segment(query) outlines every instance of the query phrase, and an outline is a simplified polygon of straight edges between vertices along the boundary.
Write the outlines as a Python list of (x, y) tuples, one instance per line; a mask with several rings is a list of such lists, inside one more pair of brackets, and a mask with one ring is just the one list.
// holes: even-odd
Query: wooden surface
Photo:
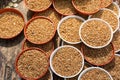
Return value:
[[(14, 66), (15, 59), (18, 53), (19, 54), (21, 52), (21, 48), (22, 42), (24, 38), (24, 36), (23, 31), (20, 35), (15, 38), (10, 40), (6, 40), (0, 39), (0, 80), (20, 80), (20, 77), (16, 74)], [(26, 23), (32, 16), (34, 13), (28, 10), (25, 6), (24, 2), (22, 2), (24, 1), (20, 2), (18, 7), (16, 9), (20, 10), (24, 16), (25, 18)], [(55, 45), (55, 47), (58, 47), (60, 44), (60, 39), (56, 34), (54, 38), (54, 40), (53, 38)], [(62, 80), (62, 79), (54, 75), (55, 80)]]

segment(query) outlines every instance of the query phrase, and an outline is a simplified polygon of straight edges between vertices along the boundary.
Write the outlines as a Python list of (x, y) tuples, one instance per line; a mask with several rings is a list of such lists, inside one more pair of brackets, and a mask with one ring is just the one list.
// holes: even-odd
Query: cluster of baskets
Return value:
[[(120, 41), (119, 20), (119, 16), (120, 14), (119, 7), (116, 3), (111, 0), (106, 1), (104, 0), (35, 0), (24, 0), (24, 4), (25, 4), (27, 8), (35, 13), (30, 20), (26, 23), (25, 22), (24, 17), (21, 12), (17, 10), (12, 8), (8, 8), (2, 9), (0, 11), (0, 38), (5, 39), (10, 39), (18, 36), (23, 30), (25, 38), (23, 41), (22, 46), (22, 52), (18, 54), (16, 58), (15, 65), (16, 72), (18, 73), (21, 78), (28, 80), (34, 80), (38, 79), (43, 80), (53, 80), (53, 77), (52, 72), (56, 74), (56, 75), (65, 79), (66, 80), (119, 80), (120, 78), (119, 74), (120, 72), (119, 67), (120, 69), (120, 55), (116, 53), (120, 51)], [(62, 42), (61, 46), (55, 49), (53, 38), (54, 38), (55, 34), (56, 34), (61, 38)]]

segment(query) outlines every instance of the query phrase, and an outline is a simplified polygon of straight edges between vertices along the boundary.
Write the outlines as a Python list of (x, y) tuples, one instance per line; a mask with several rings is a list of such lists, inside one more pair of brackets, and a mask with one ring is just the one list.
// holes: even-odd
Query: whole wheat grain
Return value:
[(120, 56), (115, 55), (115, 59), (110, 63), (107, 65), (103, 66), (103, 68), (107, 70), (111, 75), (113, 78), (113, 80), (119, 80), (120, 78)]
[(93, 18), (99, 18), (104, 20), (110, 24), (114, 32), (118, 29), (118, 23), (119, 25), (118, 16), (113, 13), (115, 12), (113, 12), (108, 9), (102, 9), (104, 10), (100, 10), (100, 11), (96, 13), (91, 16)]
[(118, 30), (114, 35), (112, 42), (114, 46), (114, 48), (116, 52), (120, 50), (120, 31)]
[(115, 3), (113, 3), (107, 7), (109, 9), (113, 11), (119, 16), (119, 8), (117, 7), (117, 3), (115, 6)]
[(50, 8), (46, 10), (46, 11), (38, 13), (37, 15), (40, 16), (45, 16), (49, 18), (54, 22), (55, 26), (56, 29), (59, 21), (60, 21), (61, 17), (54, 9)]
[(23, 30), (24, 26), (24, 22), (23, 18), (19, 15), (13, 12), (5, 12), (1, 14), (0, 15), (1, 15), (0, 18), (0, 38), (11, 38), (17, 35)]
[(56, 53), (53, 58), (52, 63), (53, 67), (56, 72), (57, 73), (63, 76), (71, 76), (77, 74), (80, 70), (82, 66), (82, 58), (80, 54), (76, 49), (69, 47), (62, 47), (64, 48), (60, 48)]
[(63, 42), (63, 45), (70, 45), (75, 47), (82, 52), (81, 50), (82, 46), (82, 43), (76, 44), (69, 44), (65, 42)]
[[(85, 62), (84, 65), (83, 69), (84, 68), (85, 69), (91, 67), (91, 65), (89, 63)], [(66, 80), (78, 80), (79, 75), (76, 76), (72, 78), (66, 78)]]
[(38, 18), (36, 19), (35, 19), (31, 22), (30, 23), (26, 29), (26, 32), (25, 32), (27, 39), (31, 42), (35, 44), (39, 44), (44, 43), (50, 40), (50, 38), (51, 40), (55, 33), (55, 26), (54, 28), (53, 23), (46, 19), (42, 18)]
[(82, 75), (81, 79), (78, 80), (111, 80), (108, 74), (105, 72), (101, 70), (97, 69), (93, 69), (86, 72), (86, 73)]
[(85, 13), (89, 13), (87, 14), (92, 13), (93, 13), (97, 11), (101, 8), (101, 0), (73, 0), (74, 5), (80, 12)]
[(24, 54), (20, 55), (19, 59), (18, 60), (17, 66), (18, 70), (20, 73), (20, 74), (29, 79), (32, 78), (36, 79), (37, 78), (38, 78), (44, 74), (45, 73), (46, 73), (47, 68), (48, 70), (48, 61), (46, 56), (43, 52), (38, 50), (32, 49), (33, 50), (28, 50), (22, 53)]
[(76, 14), (77, 13), (72, 4), (71, 0), (54, 0), (54, 3), (53, 4), (55, 8), (57, 11), (58, 12), (64, 15), (69, 15)]
[(26, 0), (26, 1), (28, 8), (30, 8), (32, 10), (37, 11), (42, 10), (40, 11), (47, 9), (52, 3), (52, 1), (50, 0)]
[(25, 49), (32, 47), (36, 47), (41, 49), (44, 50), (47, 55), (50, 56), (52, 52), (54, 49), (54, 45), (52, 41), (49, 42), (45, 44), (39, 45), (33, 44), (26, 40), (25, 39), (23, 46), (24, 50)]
[(80, 33), (81, 37), (83, 40), (85, 42), (89, 45), (95, 47), (102, 46), (106, 45), (109, 41), (111, 37), (112, 34), (110, 29), (106, 23), (102, 21), (98, 20), (93, 20), (86, 22), (82, 27)]
[(104, 8), (109, 6), (113, 1), (114, 0), (102, 0), (102, 2), (101, 7)]
[(84, 46), (83, 52), (85, 53), (83, 53), (85, 58), (88, 62), (92, 64), (100, 66), (98, 65), (104, 65), (108, 63), (109, 61), (110, 63), (110, 59), (111, 61), (114, 57), (114, 52), (112, 44), (109, 44), (109, 45), (103, 48), (97, 49), (90, 48), (86, 46)]
[(69, 42), (80, 42), (79, 31), (79, 29), (80, 25), (84, 22), (82, 20), (75, 18), (71, 18), (64, 20), (60, 26), (59, 31), (61, 37), (65, 40)]

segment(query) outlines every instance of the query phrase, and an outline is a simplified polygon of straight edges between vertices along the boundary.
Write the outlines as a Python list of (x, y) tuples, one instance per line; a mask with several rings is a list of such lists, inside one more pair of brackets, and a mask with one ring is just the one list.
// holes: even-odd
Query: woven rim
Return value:
[(105, 72), (107, 75), (108, 73), (108, 75), (110, 78), (110, 80), (114, 80), (113, 79), (109, 72), (104, 69), (103, 69), (99, 67), (91, 67), (89, 68), (88, 68), (82, 71), (83, 72), (79, 75), (78, 80), (80, 80), (83, 75), (87, 72), (94, 69), (98, 69)]
[[(29, 20), (25, 28), (24, 29), (24, 34), (26, 39), (30, 42), (34, 44), (44, 44), (50, 41), (51, 39), (52, 41), (52, 39), (54, 36), (56, 32), (56, 30), (54, 26), (54, 24), (49, 18), (42, 16), (37, 16)], [(42, 19), (40, 18), (45, 19), (51, 22), (53, 27), (54, 27), (54, 32), (50, 39), (45, 41), (43, 42), (38, 42), (38, 43), (30, 41), (28, 38), (27, 34), (26, 36), (26, 31), (28, 27), (31, 22), (37, 19)]]
[(80, 20), (84, 22), (85, 20), (81, 17), (73, 15), (71, 16), (67, 16), (61, 19), (58, 24), (57, 29), (58, 34), (61, 39), (67, 43), (72, 44), (76, 44), (81, 43), (81, 41), (77, 42), (71, 42), (64, 39), (61, 35), (59, 30), (62, 23), (66, 20), (70, 18), (75, 18)]
[(33, 47), (30, 48), (25, 50), (24, 50), (19, 54), (18, 55), (16, 58), (15, 62), (14, 66), (15, 64), (15, 69), (18, 75), (22, 78), (27, 80), (31, 79), (36, 80), (44, 76), (47, 72), (49, 67), (49, 62), (46, 68), (46, 71), (41, 75), (37, 78), (28, 78), (21, 74), (18, 69), (17, 64), (19, 59), (22, 54), (24, 54), (25, 51), (32, 50), (37, 50), (43, 53), (46, 57), (47, 61), (48, 61), (48, 60), (47, 56), (43, 50)]
[[(63, 78), (71, 78), (76, 76), (82, 71), (84, 64), (84, 58), (81, 52), (76, 48), (72, 46), (67, 45), (65, 46), (58, 47), (57, 50), (56, 48), (50, 57), (50, 66), (53, 72), (57, 75)], [(79, 52), (82, 58), (82, 64), (80, 65), (82, 65), (79, 71), (77, 71), (79, 72), (71, 76), (63, 76), (57, 73), (54, 69), (52, 63), (53, 58), (58, 50), (62, 48), (64, 48), (67, 47), (73, 48)]]
[(23, 30), (25, 26), (25, 20), (23, 14), (18, 10), (11, 8), (3, 8), (5, 9), (0, 9), (0, 14), (7, 12), (12, 12), (16, 14), (21, 16), (23, 20), (24, 24), (23, 28), (19, 33), (14, 36), (6, 38), (0, 37), (2, 39), (10, 39), (15, 37), (19, 35)]

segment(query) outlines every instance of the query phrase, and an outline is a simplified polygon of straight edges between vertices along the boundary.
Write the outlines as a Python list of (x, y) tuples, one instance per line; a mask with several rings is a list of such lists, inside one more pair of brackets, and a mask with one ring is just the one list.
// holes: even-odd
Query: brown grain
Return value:
[(15, 36), (19, 34), (22, 30), (24, 26), (24, 22), (23, 18), (19, 15), (13, 12), (5, 12), (1, 14), (0, 15), (0, 38), (10, 38)]
[(65, 22), (64, 20), (60, 26), (59, 31), (60, 34), (63, 39), (69, 42), (80, 42), (79, 31), (80, 25), (84, 22), (82, 20), (75, 18), (68, 18), (70, 19), (66, 19)]
[(83, 75), (82, 75), (81, 79), (78, 80), (111, 80), (108, 74), (101, 70), (97, 69), (93, 69), (88, 71)]
[(26, 40), (25, 41), (23, 47), (25, 49), (32, 47), (36, 47), (41, 49), (44, 50), (47, 55), (50, 56), (52, 52), (54, 49), (54, 45), (52, 41), (49, 42), (45, 44), (39, 45), (33, 44)]
[(48, 8), (52, 3), (52, 1), (50, 0), (26, 0), (26, 2), (29, 9), (30, 7), (30, 9), (35, 11), (44, 10)]
[(75, 44), (69, 44), (65, 42), (63, 42), (63, 45), (70, 45), (75, 47), (79, 50), (81, 51), (82, 45), (81, 43)]
[(64, 15), (68, 15), (75, 14), (77, 13), (72, 4), (71, 0), (54, 0), (54, 6), (56, 10), (60, 13)]
[(53, 25), (54, 24), (49, 21), (49, 20), (41, 18), (36, 18), (38, 19), (35, 19), (31, 22), (30, 23), (26, 29), (26, 33), (25, 31), (28, 40), (32, 42), (33, 43), (37, 44), (46, 42), (50, 40), (54, 35), (55, 31), (55, 29)]
[(38, 80), (52, 80), (51, 77), (52, 77), (50, 71), (48, 71), (45, 76)]
[(115, 30), (118, 29), (118, 22), (119, 24), (118, 18), (114, 13), (114, 12), (109, 11), (111, 10), (105, 9), (104, 10), (100, 10), (100, 11), (96, 13), (91, 16), (93, 18), (99, 18), (104, 20), (110, 24), (113, 30), (113, 31), (117, 31)]
[(111, 33), (112, 34), (110, 29), (107, 24), (106, 25), (103, 21), (97, 20), (92, 20), (87, 22), (86, 22), (83, 26), (81, 30), (81, 33), (80, 34), (82, 38), (84, 41), (85, 42), (90, 45), (94, 47), (102, 46), (107, 44), (111, 37)]
[(61, 17), (54, 9), (50, 8), (49, 9), (43, 12), (38, 13), (38, 16), (45, 16), (49, 18), (54, 22), (55, 26), (56, 29), (59, 21), (60, 21)]
[(80, 12), (87, 13), (93, 13), (99, 10), (101, 5), (101, 0), (75, 0), (73, 1), (75, 6)]
[(103, 68), (107, 70), (111, 75), (113, 78), (113, 80), (119, 80), (120, 78), (120, 56), (117, 56), (116, 54), (115, 59), (116, 60), (114, 60), (110, 63), (107, 65), (103, 66)]
[(34, 78), (38, 78), (45, 73), (48, 66), (48, 63), (47, 58), (43, 52), (36, 50), (32, 49), (34, 50), (28, 50), (26, 51), (19, 57), (17, 65), (18, 70), (20, 73), (21, 74), (25, 77), (29, 78), (28, 79), (32, 78), (36, 79)]
[(115, 51), (116, 51), (120, 50), (120, 31), (118, 30), (114, 35), (112, 42), (114, 46)]
[[(66, 78), (66, 80), (78, 80), (79, 75), (76, 76), (72, 78)], [(88, 63), (86, 61), (83, 68), (85, 69), (90, 67), (92, 66)]]
[(63, 76), (71, 76), (77, 74), (80, 70), (82, 66), (82, 58), (79, 52), (73, 48), (69, 47), (63, 47), (65, 48), (60, 48), (56, 53), (53, 58), (52, 63), (54, 70), (59, 74)]
[(112, 2), (112, 0), (102, 0), (102, 2), (101, 7), (104, 8), (109, 6)]
[(103, 48), (97, 49), (93, 49), (86, 46), (84, 46), (84, 56), (86, 60), (92, 64), (100, 66), (98, 65), (104, 65), (109, 62), (110, 62), (110, 61), (113, 57), (114, 56), (112, 44), (109, 44), (109, 45)]
[(119, 16), (119, 8), (113, 3), (107, 7), (109, 9), (113, 11)]

